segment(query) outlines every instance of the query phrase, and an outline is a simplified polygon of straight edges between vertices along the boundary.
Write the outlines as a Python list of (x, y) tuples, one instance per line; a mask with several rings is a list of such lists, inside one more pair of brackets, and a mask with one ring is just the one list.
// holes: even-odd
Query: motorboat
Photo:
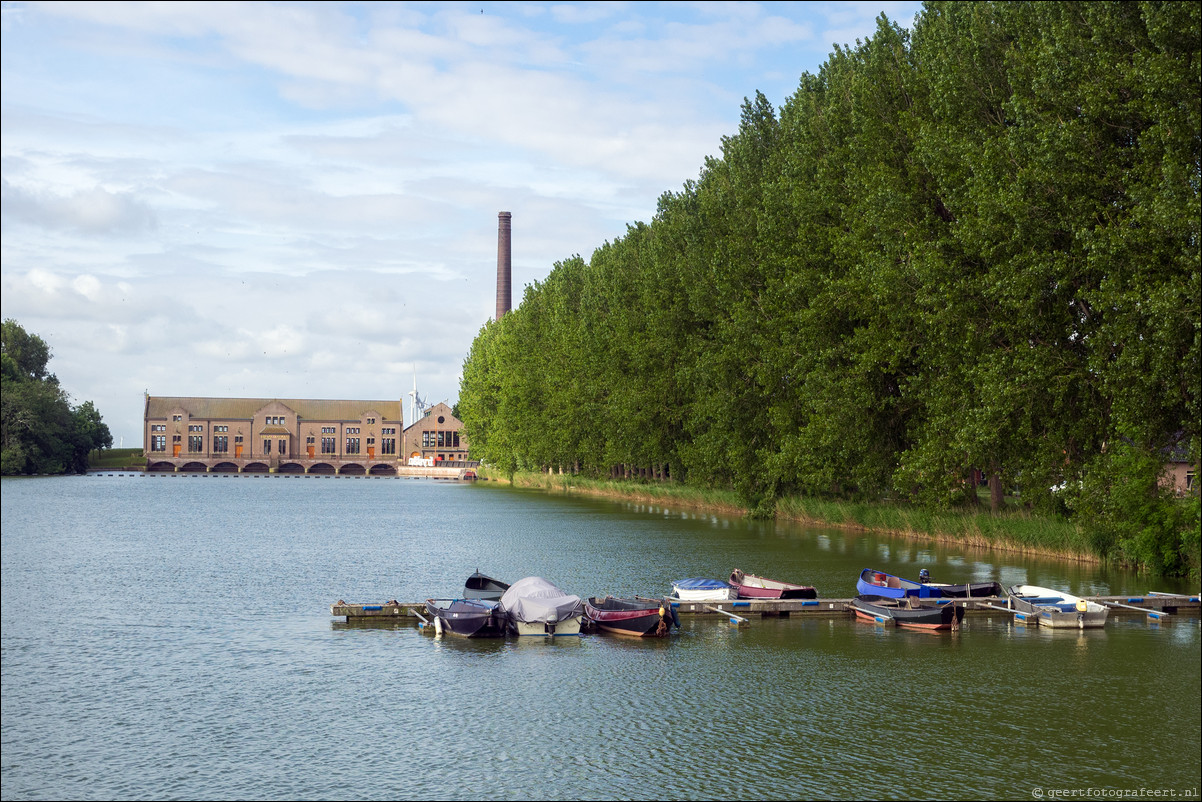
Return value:
[(729, 583), (719, 580), (704, 578), (689, 578), (672, 582), (673, 590), (673, 597), (681, 601), (723, 601), (738, 598), (737, 590)]
[(815, 588), (747, 574), (737, 568), (731, 572), (729, 584), (736, 589), (738, 599), (817, 599), (817, 593)]
[(544, 578), (534, 576), (522, 579), (509, 586), (498, 601), (498, 609), (505, 618), (508, 631), (519, 636), (532, 635), (548, 636), (579, 635), (581, 631), (581, 620), (584, 613), (584, 606), (580, 597), (566, 593)]
[(505, 633), (505, 617), (497, 611), (498, 602), (479, 599), (427, 599), (425, 608), (435, 620), (436, 629), (465, 637), (503, 637)]
[(483, 574), (477, 570), (465, 582), (463, 598), (470, 599), (499, 600), (503, 594), (511, 585)]
[(1082, 629), (1104, 627), (1110, 609), (1101, 604), (1070, 594), (1043, 587), (1030, 585), (1015, 585), (1008, 590), (1008, 601), (1010, 608), (1026, 616), (1028, 621), (1035, 619), (1041, 627)]
[(936, 598), (999, 597), (1003, 595), (1002, 586), (996, 582), (957, 584), (931, 583), (928, 569), (920, 569), (918, 581), (898, 577), (875, 569), (864, 569), (857, 581), (857, 593), (861, 595), (877, 595), (892, 598), (903, 598), (909, 596), (921, 598)]
[(898, 598), (875, 595), (859, 595), (852, 600), (851, 606), (857, 618), (883, 624), (894, 624), (900, 627), (933, 630), (958, 629), (965, 612), (964, 607), (950, 600), (942, 602), (911, 597)]
[(862, 596), (875, 596), (898, 599), (910, 596), (921, 598), (939, 598), (942, 594), (939, 589), (928, 584), (895, 576), (884, 572), (872, 569), (864, 569), (861, 573), (856, 584), (857, 593)]
[(670, 602), (641, 599), (618, 598), (607, 596), (603, 598), (590, 597), (585, 603), (585, 615), (588, 620), (602, 630), (616, 634), (639, 637), (652, 636), (664, 637), (670, 633), (673, 626), (679, 627), (679, 619)]

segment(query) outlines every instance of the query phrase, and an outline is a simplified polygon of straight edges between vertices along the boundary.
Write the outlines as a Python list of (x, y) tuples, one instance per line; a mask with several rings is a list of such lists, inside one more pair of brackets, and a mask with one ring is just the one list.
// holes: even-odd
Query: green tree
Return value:
[(112, 446), (112, 436), (90, 400), (74, 410), (56, 377), (47, 370), (51, 349), (40, 337), (27, 333), (15, 320), (4, 320), (2, 331), (0, 411), (0, 469), (5, 475), (24, 474), (57, 474), (71, 471), (81, 473), (87, 471), (89, 451)]

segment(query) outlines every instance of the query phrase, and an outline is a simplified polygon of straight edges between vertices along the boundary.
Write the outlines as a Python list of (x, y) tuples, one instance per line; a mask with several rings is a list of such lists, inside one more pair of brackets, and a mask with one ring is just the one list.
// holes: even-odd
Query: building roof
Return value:
[(390, 421), (401, 421), (402, 409), (400, 400), (339, 400), (260, 398), (222, 398), (151, 396), (147, 400), (146, 419), (167, 418), (176, 408), (183, 408), (191, 418), (221, 420), (251, 420), (263, 407), (276, 402), (290, 409), (303, 419), (311, 421), (357, 421), (370, 411)]

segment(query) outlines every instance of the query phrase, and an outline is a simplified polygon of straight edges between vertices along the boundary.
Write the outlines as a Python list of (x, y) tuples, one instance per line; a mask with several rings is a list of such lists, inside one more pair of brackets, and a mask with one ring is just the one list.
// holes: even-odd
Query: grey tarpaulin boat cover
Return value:
[(583, 611), (583, 605), (580, 597), (566, 593), (548, 581), (540, 577), (535, 576), (521, 579), (510, 586), (501, 597), (498, 608), (507, 615), (518, 621), (525, 623), (556, 623), (581, 615)]

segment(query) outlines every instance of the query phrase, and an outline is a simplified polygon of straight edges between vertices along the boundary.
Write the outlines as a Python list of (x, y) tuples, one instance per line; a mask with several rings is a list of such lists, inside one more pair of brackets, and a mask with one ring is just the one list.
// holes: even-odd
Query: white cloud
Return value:
[(881, 9), (907, 24), (918, 3), (649, 3), (493, 4), (486, 11), (453, 3), (57, 3), (6, 4), (3, 8), (3, 235), (2, 312), (47, 340), (55, 351), (51, 367), (77, 399), (95, 401), (114, 433), (132, 442), (140, 430), (142, 393), (390, 398), (409, 392), (415, 367), (421, 392), (432, 399), (455, 401), (463, 358), (481, 325), (493, 314), (497, 211), (513, 212), (515, 302), (526, 284), (543, 279), (554, 263), (624, 235), (628, 223), (651, 218), (660, 194), (680, 188), (737, 124), (741, 99), (763, 88), (776, 105), (824, 60), (831, 36), (869, 36)]

